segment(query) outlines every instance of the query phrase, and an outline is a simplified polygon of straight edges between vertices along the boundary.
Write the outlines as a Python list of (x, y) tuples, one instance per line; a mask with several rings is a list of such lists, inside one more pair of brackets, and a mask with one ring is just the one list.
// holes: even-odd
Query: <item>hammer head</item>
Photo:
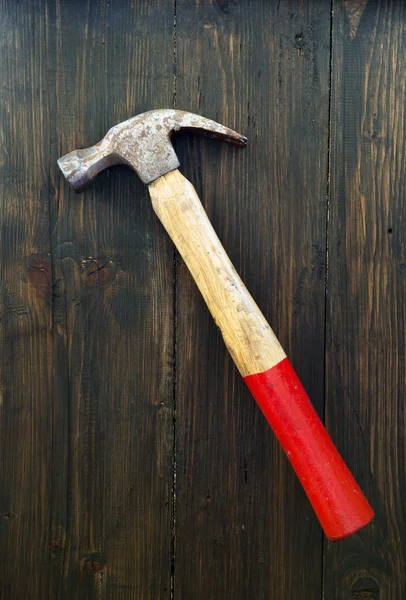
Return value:
[(179, 110), (165, 109), (160, 109), (143, 113), (111, 128), (100, 142), (90, 148), (74, 151), (64, 156), (58, 160), (58, 164), (64, 176), (75, 191), (80, 192), (88, 185), (99, 172), (113, 165), (124, 164), (136, 171), (143, 182), (147, 184), (174, 169), (178, 168), (180, 164), (174, 151), (170, 138), (172, 132), (182, 129), (200, 132), (207, 136), (230, 142), (239, 146), (245, 146), (247, 139), (234, 131), (215, 122), (195, 114)]

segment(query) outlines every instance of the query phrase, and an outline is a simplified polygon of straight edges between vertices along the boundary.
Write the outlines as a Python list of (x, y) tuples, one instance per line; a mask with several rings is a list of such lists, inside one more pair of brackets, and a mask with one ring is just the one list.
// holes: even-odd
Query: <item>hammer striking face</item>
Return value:
[(314, 409), (274, 333), (236, 272), (214, 230), (192, 185), (178, 170), (179, 163), (170, 141), (171, 132), (182, 129), (197, 130), (209, 136), (228, 141), (238, 146), (246, 145), (246, 138), (219, 124), (194, 114), (175, 110), (155, 110), (140, 115), (113, 127), (99, 143), (87, 149), (75, 151), (59, 159), (58, 163), (67, 180), (76, 191), (80, 191), (102, 170), (112, 165), (125, 164), (132, 168), (148, 186), (154, 210), (175, 244), (197, 284), (223, 336), (226, 345), (236, 365), (285, 451), (303, 486), (327, 536), (334, 540), (348, 536), (367, 524), (373, 517), (373, 511), (336, 449)]
[(174, 151), (170, 138), (172, 133), (183, 129), (199, 132), (209, 137), (229, 142), (238, 146), (244, 146), (247, 141), (245, 137), (222, 125), (206, 118), (187, 112), (179, 110), (166, 109), (149, 111), (127, 120), (111, 128), (102, 140), (95, 145), (87, 149), (74, 151), (58, 160), (58, 164), (65, 177), (75, 191), (80, 192), (86, 187), (99, 172), (111, 166), (121, 164), (126, 165), (135, 170), (143, 183), (148, 184), (165, 174), (178, 168), (180, 164)]

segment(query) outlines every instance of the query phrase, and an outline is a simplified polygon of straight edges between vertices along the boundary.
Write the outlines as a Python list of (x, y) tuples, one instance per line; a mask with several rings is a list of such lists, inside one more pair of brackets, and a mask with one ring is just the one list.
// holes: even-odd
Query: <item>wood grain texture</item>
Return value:
[[(243, 152), (207, 140), (177, 138), (177, 149), (182, 171), (193, 184), (231, 260), (284, 347), (317, 409), (323, 412), (325, 229), (329, 79), (329, 5), (324, 2), (199, 2), (178, 0), (176, 27), (177, 74), (176, 107), (189, 109), (228, 125), (248, 137), (248, 147)], [(304, 595), (309, 598), (321, 597), (321, 555), (322, 533), (295, 475), (234, 365), (184, 263), (178, 262), (177, 298), (176, 517), (175, 597), (179, 599), (234, 598), (274, 598), (289, 600)]]
[(149, 186), (153, 209), (171, 238), (193, 277), (222, 335), (224, 341), (239, 371), (243, 377), (263, 372), (273, 367), (286, 357), (284, 352), (274, 333), (238, 275), (215, 232), (205, 212), (193, 185), (176, 169), (152, 182)]
[(405, 307), (406, 217), (405, 193), (406, 179), (405, 106), (406, 76), (405, 33), (406, 5), (399, 1), (377, 1), (359, 2), (358, 12), (349, 2), (335, 0), (333, 16), (331, 143), (330, 162), (331, 170), (329, 234), (326, 422), (341, 450), (376, 512), (376, 519), (362, 532), (338, 545), (326, 544), (324, 563), (324, 597), (330, 600), (345, 598), (390, 600), (406, 596), (405, 563), (406, 516), (405, 511), (405, 407), (406, 372), (405, 355), (406, 317)]
[[(214, 0), (208, 1), (0, 0), (0, 138), (3, 143), (0, 159), (0, 600), (185, 599), (254, 599), (397, 600), (406, 596), (405, 565), (405, 293), (405, 4), (399, 0), (333, 0), (333, 13), (325, 0)], [(324, 541), (317, 520), (293, 472), (235, 367), (197, 288), (151, 208), (147, 192), (130, 170), (117, 169), (104, 173), (82, 197), (72, 193), (59, 174), (55, 159), (69, 151), (95, 143), (116, 123), (147, 109), (174, 106), (202, 114), (247, 134), (250, 143), (245, 151), (183, 134), (175, 140), (183, 174), (192, 181), (231, 260), (284, 347), (321, 417), (325, 399), (327, 428), (377, 513), (374, 523), (351, 539), (333, 545)], [(328, 228), (327, 338), (325, 332), (326, 224)], [(328, 221), (325, 216), (329, 149), (330, 179)], [(331, 89), (329, 148), (329, 77)]]
[(29, 597), (33, 590), (36, 597), (47, 597), (49, 576), (49, 532), (51, 497), (52, 445), (52, 398), (58, 393), (52, 361), (55, 348), (52, 332), (52, 261), (50, 257), (49, 221), (50, 217), (49, 202), (52, 192), (49, 188), (50, 150), (50, 131), (46, 125), (50, 117), (50, 108), (45, 99), (48, 81), (47, 77), (45, 35), (46, 27), (43, 3), (38, 3), (36, 13), (16, 12), (17, 6), (2, 1), (0, 27), (0, 61), (2, 105), (0, 130), (4, 149), (0, 160), (1, 204), (1, 316), (0, 429), (1, 480), (0, 505), (0, 593), (2, 599)]
[(124, 170), (102, 176), (93, 189), (78, 197), (71, 192), (59, 174), (55, 159), (66, 151), (95, 142), (112, 125), (143, 110), (172, 103), (173, 9), (170, 2), (116, 3), (92, 2), (41, 2), (3, 3), (1, 73), (7, 110), (3, 115), (4, 154), (2, 164), (3, 234), (2, 388), (1, 437), (3, 481), (7, 482), (1, 497), (1, 551), (5, 573), (0, 586), (3, 600), (27, 598), (169, 598), (172, 554), (172, 420), (173, 292), (172, 249), (151, 208), (147, 192), (134, 175)]
[[(66, 553), (64, 568), (68, 578), (77, 578), (76, 586), (70, 581), (69, 594), (78, 598), (88, 593), (96, 597), (163, 597), (169, 594), (171, 569), (172, 409), (173, 298), (172, 251), (169, 240), (162, 236), (149, 202), (146, 190), (131, 172), (122, 170), (100, 177), (91, 190), (78, 197), (62, 185), (56, 234), (58, 247), (69, 254), (62, 257), (67, 285), (67, 318), (71, 390), (71, 408), (70, 422), (72, 506), (68, 522), (71, 544)], [(61, 154), (76, 147), (87, 147), (99, 139), (114, 124), (142, 111), (143, 107), (156, 108), (172, 102), (172, 8), (166, 3), (122, 3), (108, 6), (104, 3), (81, 7), (72, 23), (72, 6), (61, 6), (61, 31), (59, 60), (60, 94), (64, 102), (59, 125)], [(80, 95), (69, 101), (71, 82)], [(74, 38), (77, 53), (72, 60), (69, 50)], [(155, 20), (157, 12), (162, 14), (162, 21)]]

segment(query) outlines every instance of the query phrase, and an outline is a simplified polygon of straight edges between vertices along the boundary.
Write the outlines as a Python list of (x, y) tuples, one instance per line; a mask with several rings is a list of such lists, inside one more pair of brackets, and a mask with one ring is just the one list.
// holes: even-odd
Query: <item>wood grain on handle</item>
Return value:
[(192, 184), (176, 169), (161, 177), (149, 185), (153, 208), (176, 246), (192, 275), (216, 323), (220, 329), (227, 347), (242, 377), (267, 370), (281, 361), (286, 356), (277, 338), (237, 273), (212, 226)]
[(212, 227), (193, 186), (178, 170), (174, 170), (149, 185), (153, 208), (178, 249), (198, 286), (222, 334), (227, 347), (244, 379), (286, 453), (304, 488), (326, 534), (332, 540), (341, 539), (353, 533), (371, 521), (374, 514), (368, 502), (335, 447), (317, 414), (275, 335), (238, 275)]

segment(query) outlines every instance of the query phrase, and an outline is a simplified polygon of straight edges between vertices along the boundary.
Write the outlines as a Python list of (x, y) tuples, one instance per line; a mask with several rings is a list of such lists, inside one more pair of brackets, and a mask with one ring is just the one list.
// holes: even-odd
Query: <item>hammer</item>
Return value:
[(232, 358), (289, 459), (311, 503), (327, 537), (332, 540), (339, 540), (355, 532), (372, 520), (374, 514), (367, 500), (332, 442), (292, 367), (279, 341), (235, 270), (212, 226), (193, 186), (177, 169), (180, 165), (170, 140), (171, 133), (184, 129), (194, 131), (243, 147), (247, 141), (245, 137), (218, 123), (194, 114), (178, 110), (164, 109), (146, 112), (112, 127), (100, 142), (90, 148), (72, 151), (57, 161), (64, 176), (75, 191), (80, 192), (92, 181), (99, 172), (113, 165), (123, 164), (133, 169), (148, 187), (154, 211), (173, 241), (191, 273), (221, 333)]

